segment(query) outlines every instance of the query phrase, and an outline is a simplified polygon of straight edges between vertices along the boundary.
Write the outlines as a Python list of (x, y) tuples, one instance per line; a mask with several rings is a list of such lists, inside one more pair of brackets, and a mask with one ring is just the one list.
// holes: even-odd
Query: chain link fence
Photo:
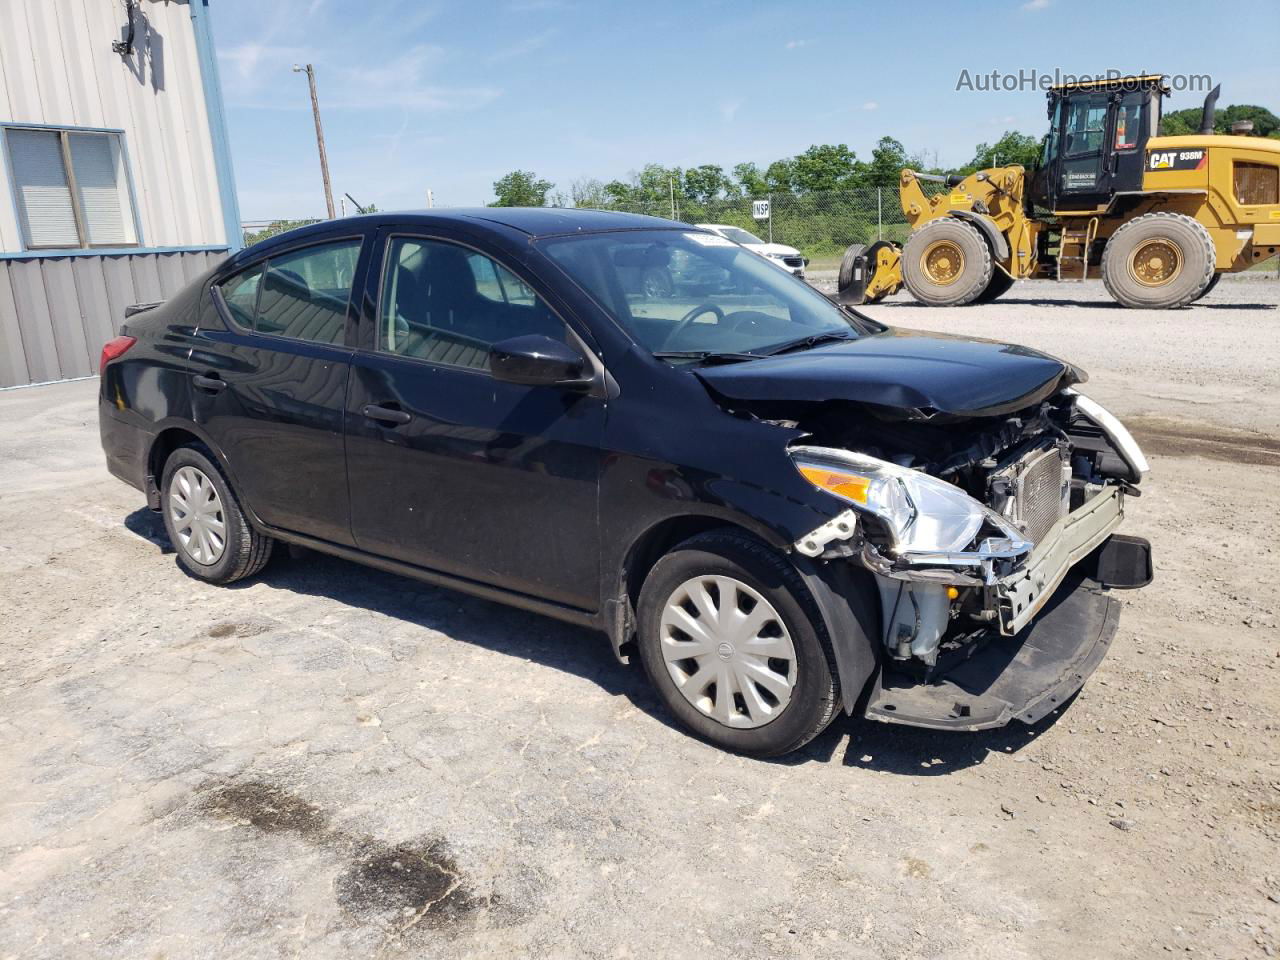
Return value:
[[(882, 238), (903, 243), (911, 230), (901, 209), (897, 188), (882, 187), (799, 194), (783, 193), (715, 199), (708, 202), (693, 201), (677, 193), (653, 201), (610, 203), (605, 209), (650, 215), (690, 223), (711, 223), (738, 226), (768, 241), (793, 246), (811, 260), (810, 269), (835, 269), (846, 247), (854, 243), (868, 244)], [(313, 219), (251, 221), (243, 224), (246, 245), (295, 227), (317, 222)], [(756, 218), (754, 204), (761, 200), (769, 200), (767, 217)], [(921, 183), (929, 195), (946, 188), (939, 184)]]

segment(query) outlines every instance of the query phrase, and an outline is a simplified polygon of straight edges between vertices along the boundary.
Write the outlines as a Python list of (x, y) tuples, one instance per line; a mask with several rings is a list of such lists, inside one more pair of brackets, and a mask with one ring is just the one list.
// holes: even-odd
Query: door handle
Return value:
[(401, 410), (383, 406), (370, 404), (363, 407), (362, 414), (367, 418), (393, 425), (403, 425), (408, 423), (413, 419), (410, 414)]
[(215, 374), (214, 376), (195, 375), (192, 382), (195, 387), (199, 389), (213, 394), (217, 394), (221, 392), (227, 387), (227, 383)]

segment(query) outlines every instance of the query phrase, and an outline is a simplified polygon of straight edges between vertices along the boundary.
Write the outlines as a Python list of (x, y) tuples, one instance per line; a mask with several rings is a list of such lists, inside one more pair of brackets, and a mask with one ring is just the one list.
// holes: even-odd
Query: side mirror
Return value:
[(587, 361), (578, 351), (563, 343), (546, 336), (534, 334), (515, 337), (493, 344), (489, 351), (490, 370), (495, 379), (505, 382), (533, 386), (555, 386), (584, 388), (590, 385), (593, 379), (587, 371)]

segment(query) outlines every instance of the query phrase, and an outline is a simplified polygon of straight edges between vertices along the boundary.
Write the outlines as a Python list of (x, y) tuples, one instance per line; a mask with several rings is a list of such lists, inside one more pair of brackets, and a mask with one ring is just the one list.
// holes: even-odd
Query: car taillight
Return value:
[(137, 342), (135, 337), (120, 335), (106, 342), (102, 349), (100, 364), (100, 373), (102, 373), (109, 362), (121, 356)]

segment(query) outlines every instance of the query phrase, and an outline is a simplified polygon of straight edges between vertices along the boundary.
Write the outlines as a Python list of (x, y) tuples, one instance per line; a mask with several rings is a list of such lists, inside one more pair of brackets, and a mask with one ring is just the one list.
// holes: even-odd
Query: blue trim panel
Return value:
[(148, 255), (203, 252), (214, 253), (224, 253), (231, 252), (226, 244), (209, 246), (134, 247), (98, 248), (48, 248), (18, 252), (8, 252), (0, 253), (0, 261), (13, 260), (53, 259), (72, 257), (97, 256)]
[(208, 0), (189, 0), (189, 4), (203, 87), (228, 248), (233, 253), (243, 248), (243, 235), (224, 108), (208, 8)]

